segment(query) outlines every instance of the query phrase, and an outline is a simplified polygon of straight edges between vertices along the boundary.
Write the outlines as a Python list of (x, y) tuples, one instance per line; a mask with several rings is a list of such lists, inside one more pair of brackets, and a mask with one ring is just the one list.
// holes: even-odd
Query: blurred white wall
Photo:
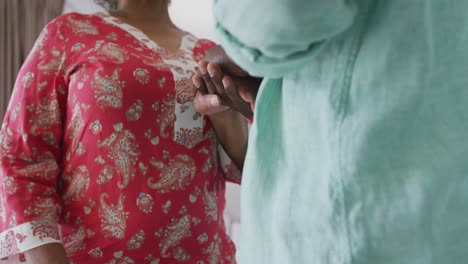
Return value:
[[(212, 13), (212, 0), (172, 0), (170, 10), (170, 14), (173, 19), (174, 23), (184, 30), (188, 31), (201, 38), (206, 38), (211, 40), (215, 40), (214, 35), (214, 23)], [(226, 199), (226, 206), (225, 217), (227, 230), (236, 244), (238, 243), (240, 235), (240, 186), (229, 183), (227, 184)], [(91, 0), (66, 0), (64, 9), (64, 13), (72, 12), (87, 13), (93, 13), (101, 11), (105, 11), (101, 7), (97, 5)]]
[(212, 12), (212, 4), (213, 0), (172, 0), (170, 9), (170, 13), (174, 21), (179, 27), (192, 33), (197, 36), (202, 38), (206, 38), (211, 40), (215, 40), (214, 33), (214, 29), (215, 29)]
[[(214, 40), (214, 25), (212, 13), (212, 0), (172, 0), (170, 11), (171, 16), (176, 24), (181, 28), (199, 37)], [(91, 0), (66, 0), (64, 9), (64, 13), (72, 12), (91, 13), (103, 11), (101, 7), (97, 5)]]

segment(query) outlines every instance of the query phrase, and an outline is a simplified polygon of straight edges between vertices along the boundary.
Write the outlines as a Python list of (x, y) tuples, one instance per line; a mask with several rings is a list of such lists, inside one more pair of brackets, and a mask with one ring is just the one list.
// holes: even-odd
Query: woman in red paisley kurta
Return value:
[[(170, 50), (160, 46), (141, 30), (107, 13), (87, 15), (73, 13), (59, 17), (45, 28), (20, 72), (0, 135), (1, 172), (0, 177), (0, 258), (17, 255), (32, 250), (54, 244), (64, 248), (71, 263), (189, 263), (200, 264), (235, 263), (235, 248), (225, 231), (223, 219), (225, 181), (240, 182), (240, 172), (218, 140), (216, 126), (211, 118), (195, 112), (193, 101), (196, 93), (190, 79), (196, 71), (197, 63), (214, 43), (183, 33), (178, 49)], [(230, 127), (243, 129), (231, 134), (245, 135), (243, 120), (233, 118), (239, 124)], [(240, 145), (246, 145), (242, 135)]]

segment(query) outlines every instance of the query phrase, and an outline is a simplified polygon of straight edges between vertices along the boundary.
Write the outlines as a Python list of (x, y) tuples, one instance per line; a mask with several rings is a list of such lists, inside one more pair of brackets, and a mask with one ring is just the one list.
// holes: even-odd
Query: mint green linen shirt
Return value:
[(214, 9), (220, 43), (234, 60), (253, 75), (265, 77), (258, 95), (242, 184), (242, 225), (240, 264), (447, 264), (468, 263), (468, 0), (216, 0)]

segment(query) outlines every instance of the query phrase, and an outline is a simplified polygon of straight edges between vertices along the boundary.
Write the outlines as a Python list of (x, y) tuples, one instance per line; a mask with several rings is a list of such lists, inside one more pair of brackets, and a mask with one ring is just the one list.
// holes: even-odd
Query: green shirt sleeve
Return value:
[(214, 13), (216, 21), (219, 41), (229, 55), (243, 68), (255, 76), (268, 77), (280, 77), (299, 68), (320, 50), (320, 46), (328, 39), (345, 30), (352, 24), (358, 9), (353, 0), (222, 0), (216, 0), (214, 6)]

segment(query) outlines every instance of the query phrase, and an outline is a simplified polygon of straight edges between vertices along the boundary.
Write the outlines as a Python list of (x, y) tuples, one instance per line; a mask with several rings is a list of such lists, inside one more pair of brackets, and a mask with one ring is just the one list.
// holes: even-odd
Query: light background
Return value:
[[(184, 30), (188, 31), (201, 38), (206, 38), (211, 40), (215, 40), (214, 27), (214, 23), (212, 13), (212, 0), (172, 0), (170, 8), (170, 14), (175, 24)], [(240, 236), (240, 187), (234, 184), (228, 183), (226, 193), (226, 207), (225, 214), (226, 228), (232, 239), (237, 246)], [(64, 9), (64, 13), (72, 12), (87, 13), (93, 13), (101, 11), (105, 11), (101, 7), (97, 5), (91, 0), (66, 0)]]
[[(177, 25), (183, 29), (190, 32), (199, 37), (206, 38), (213, 40), (215, 39), (214, 34), (214, 25), (212, 13), (212, 0), (172, 0), (170, 8), (170, 13), (172, 18)], [(69, 12), (92, 13), (99, 11), (103, 11), (103, 9), (95, 4), (94, 4), (93, 0), (66, 0), (64, 12)]]

